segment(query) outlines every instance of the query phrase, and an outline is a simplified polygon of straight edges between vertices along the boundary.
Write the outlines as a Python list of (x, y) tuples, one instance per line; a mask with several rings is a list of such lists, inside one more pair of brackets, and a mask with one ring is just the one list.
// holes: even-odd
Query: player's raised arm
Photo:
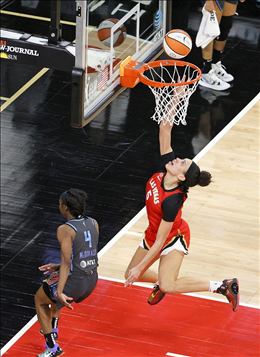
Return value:
[(171, 146), (171, 133), (173, 125), (168, 122), (167, 121), (165, 125), (162, 120), (159, 126), (159, 138), (160, 150), (160, 154), (163, 155), (173, 151), (172, 147)]
[(171, 134), (173, 126), (174, 121), (171, 118), (175, 116), (176, 108), (179, 103), (183, 89), (183, 86), (179, 86), (176, 90), (176, 95), (172, 97), (170, 101), (166, 104), (167, 110), (165, 110), (165, 114), (161, 121), (159, 125), (159, 134), (160, 154), (163, 155), (173, 151), (171, 144)]

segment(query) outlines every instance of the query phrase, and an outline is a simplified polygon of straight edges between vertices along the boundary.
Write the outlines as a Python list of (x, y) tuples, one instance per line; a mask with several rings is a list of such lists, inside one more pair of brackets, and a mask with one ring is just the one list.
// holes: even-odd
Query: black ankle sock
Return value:
[(211, 70), (211, 66), (212, 60), (203, 60), (202, 73), (207, 73)]
[(54, 328), (58, 328), (58, 324), (59, 318), (57, 318), (53, 317), (52, 320), (52, 327)]
[(48, 347), (53, 348), (56, 342), (55, 343), (54, 333), (52, 332), (53, 333), (45, 334), (44, 333), (45, 340), (46, 338), (46, 343)]
[(219, 51), (215, 49), (213, 51), (213, 57), (212, 62), (215, 64), (221, 60), (221, 56), (223, 52), (224, 51)]

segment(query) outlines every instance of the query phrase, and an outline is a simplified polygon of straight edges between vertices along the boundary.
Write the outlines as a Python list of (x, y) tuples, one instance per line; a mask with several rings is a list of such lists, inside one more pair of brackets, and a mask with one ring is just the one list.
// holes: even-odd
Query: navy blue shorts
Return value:
[[(96, 286), (98, 279), (97, 269), (87, 272), (87, 274), (83, 273), (73, 273), (69, 275), (64, 288), (63, 293), (67, 296), (73, 298), (73, 301), (69, 301), (69, 303), (73, 302), (78, 303), (82, 302), (85, 299), (93, 292)], [(59, 272), (56, 272), (50, 276), (50, 278), (43, 282), (43, 289), (45, 293), (49, 298), (52, 302), (56, 303), (56, 304), (59, 309), (65, 306), (57, 299), (57, 288), (58, 284)]]

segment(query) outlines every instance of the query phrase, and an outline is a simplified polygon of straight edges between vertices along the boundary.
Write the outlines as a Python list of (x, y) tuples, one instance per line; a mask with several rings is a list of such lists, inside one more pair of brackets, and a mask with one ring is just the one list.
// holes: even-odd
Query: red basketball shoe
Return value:
[(155, 285), (152, 292), (149, 297), (148, 302), (150, 305), (154, 305), (160, 302), (165, 295), (165, 293), (164, 293), (160, 290), (159, 285)]
[(229, 302), (234, 312), (235, 311), (236, 311), (239, 305), (239, 284), (238, 279), (234, 278), (233, 279), (225, 280), (223, 280), (223, 284), (218, 288), (216, 292), (221, 294), (225, 296)]

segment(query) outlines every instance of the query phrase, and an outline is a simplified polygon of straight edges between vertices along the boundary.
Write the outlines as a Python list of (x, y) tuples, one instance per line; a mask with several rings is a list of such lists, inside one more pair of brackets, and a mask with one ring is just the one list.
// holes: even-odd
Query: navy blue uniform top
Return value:
[(69, 220), (66, 224), (73, 228), (75, 230), (76, 234), (74, 241), (72, 243), (71, 269), (71, 273), (83, 272), (89, 270), (97, 268), (98, 264), (97, 250), (98, 240), (99, 235), (96, 229), (94, 221), (92, 218), (88, 217), (87, 218), (83, 217), (83, 218)]

